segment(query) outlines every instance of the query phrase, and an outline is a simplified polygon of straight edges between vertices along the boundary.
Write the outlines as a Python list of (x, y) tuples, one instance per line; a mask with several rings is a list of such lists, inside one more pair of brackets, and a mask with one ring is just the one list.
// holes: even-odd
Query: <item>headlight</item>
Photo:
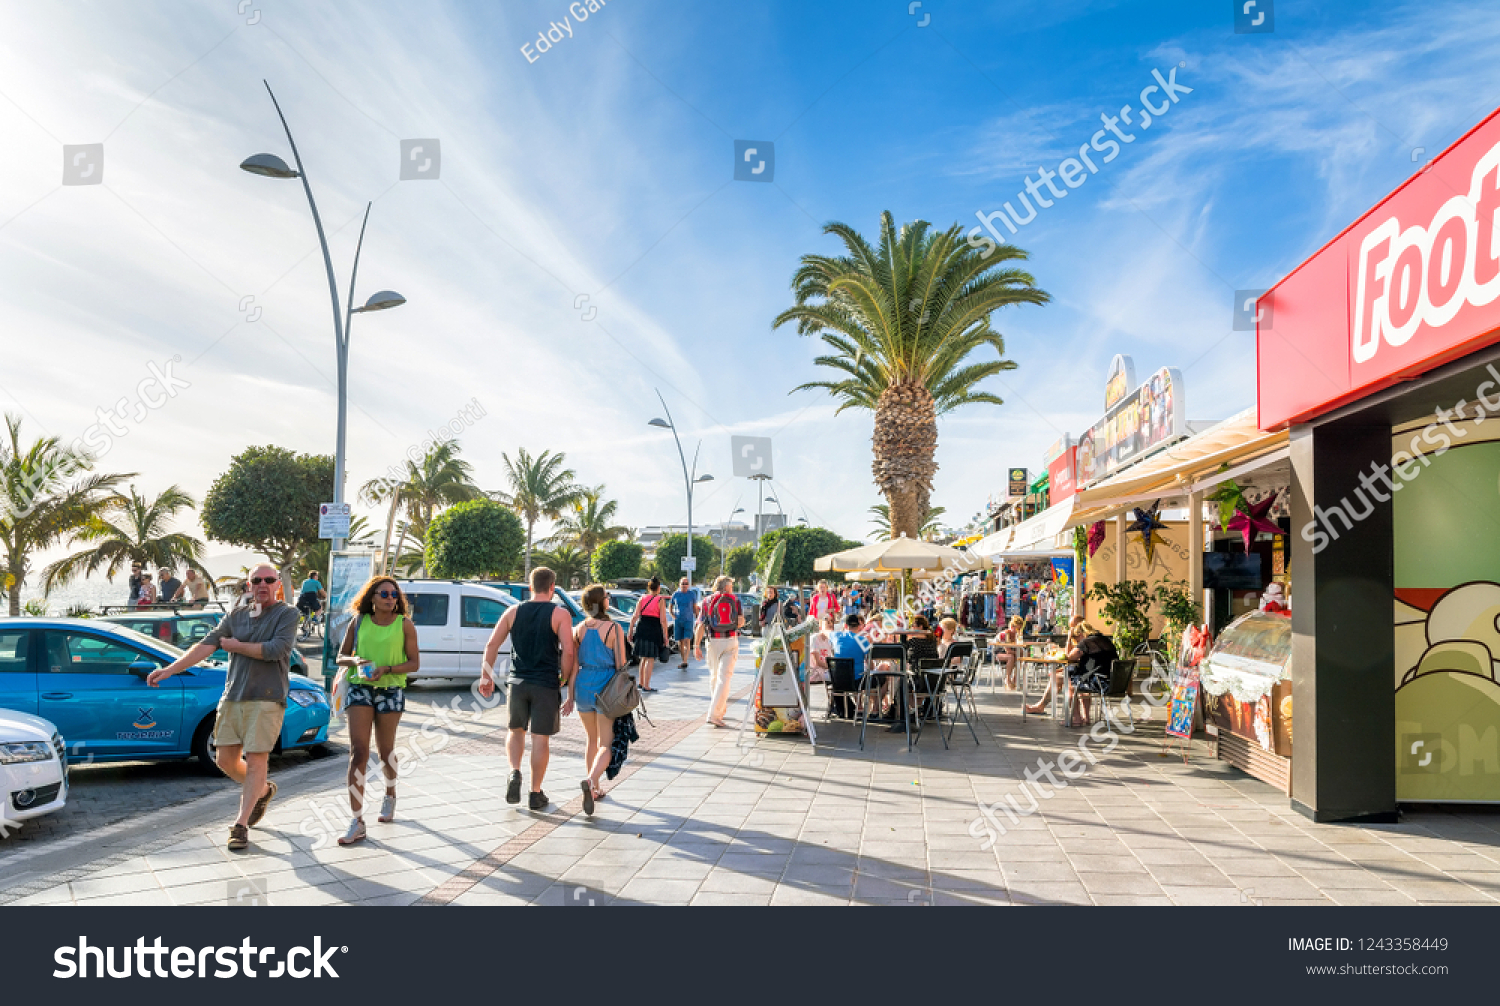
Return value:
[(326, 704), (322, 692), (299, 689), (289, 692), (289, 699), (303, 707), (308, 707)]
[(43, 742), (25, 742), (0, 744), (0, 764), (12, 764), (45, 761), (51, 760), (53, 752), (50, 746)]

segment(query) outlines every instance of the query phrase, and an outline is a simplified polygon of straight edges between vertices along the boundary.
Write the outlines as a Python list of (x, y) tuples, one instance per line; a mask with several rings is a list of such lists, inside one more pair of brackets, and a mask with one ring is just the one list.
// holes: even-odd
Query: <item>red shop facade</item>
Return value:
[(1291, 430), (1291, 552), (1297, 586), (1293, 614), (1293, 806), (1318, 820), (1394, 820), (1401, 803), (1500, 803), (1500, 218), (1500, 115), (1497, 110), (1313, 255), (1260, 299), (1257, 338), (1258, 423), (1263, 430)]

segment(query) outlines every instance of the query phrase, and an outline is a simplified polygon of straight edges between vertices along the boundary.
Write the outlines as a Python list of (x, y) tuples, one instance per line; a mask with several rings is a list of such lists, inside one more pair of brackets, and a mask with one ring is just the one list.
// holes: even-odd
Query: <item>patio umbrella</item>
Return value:
[[(910, 538), (904, 536), (820, 557), (813, 563), (816, 571), (858, 571), (871, 574), (902, 574), (908, 571), (935, 571), (947, 570), (957, 574), (985, 567), (987, 560), (982, 556), (946, 546)], [(902, 605), (905, 609), (905, 582), (903, 577)]]

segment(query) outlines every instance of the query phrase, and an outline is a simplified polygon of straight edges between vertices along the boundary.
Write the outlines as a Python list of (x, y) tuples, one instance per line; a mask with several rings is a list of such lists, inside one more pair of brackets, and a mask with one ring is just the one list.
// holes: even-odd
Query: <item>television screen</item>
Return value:
[(1203, 554), (1204, 566), (1204, 587), (1209, 589), (1258, 590), (1263, 586), (1261, 557), (1259, 553), (1227, 552), (1210, 552)]

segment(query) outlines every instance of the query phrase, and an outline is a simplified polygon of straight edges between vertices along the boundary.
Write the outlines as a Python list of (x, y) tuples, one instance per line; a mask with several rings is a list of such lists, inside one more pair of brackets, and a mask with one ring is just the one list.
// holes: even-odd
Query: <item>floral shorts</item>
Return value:
[(376, 688), (369, 685), (351, 683), (348, 690), (347, 707), (351, 708), (361, 706), (372, 707), (376, 714), (403, 713), (405, 708), (404, 689), (399, 687), (383, 688)]

